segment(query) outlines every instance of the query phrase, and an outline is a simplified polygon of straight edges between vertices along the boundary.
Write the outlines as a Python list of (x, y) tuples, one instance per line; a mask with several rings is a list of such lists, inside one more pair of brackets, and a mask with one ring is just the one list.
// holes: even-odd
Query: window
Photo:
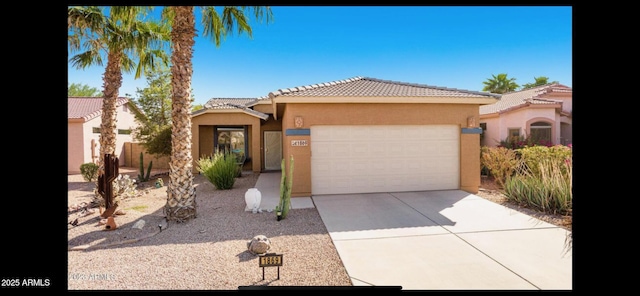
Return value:
[(519, 128), (516, 128), (512, 129), (508, 129), (508, 134), (509, 138), (518, 138), (520, 135), (520, 130)]
[(245, 127), (217, 127), (215, 131), (214, 140), (214, 147), (216, 147), (217, 151), (234, 153), (239, 160), (244, 159), (248, 157), (247, 152), (247, 142), (246, 137), (247, 135)]
[(93, 133), (99, 134), (100, 132), (100, 128), (98, 127), (93, 127), (92, 130)]
[(131, 130), (129, 129), (118, 129), (118, 134), (122, 134), (127, 135), (131, 134)]
[(551, 145), (551, 124), (544, 122), (535, 122), (530, 125), (531, 135), (531, 139), (533, 143), (543, 145)]

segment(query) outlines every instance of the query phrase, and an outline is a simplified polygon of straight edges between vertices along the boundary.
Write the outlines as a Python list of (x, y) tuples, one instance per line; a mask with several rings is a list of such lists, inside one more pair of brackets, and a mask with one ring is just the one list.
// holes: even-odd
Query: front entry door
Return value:
[(265, 170), (281, 170), (282, 152), (282, 131), (264, 131), (264, 148)]

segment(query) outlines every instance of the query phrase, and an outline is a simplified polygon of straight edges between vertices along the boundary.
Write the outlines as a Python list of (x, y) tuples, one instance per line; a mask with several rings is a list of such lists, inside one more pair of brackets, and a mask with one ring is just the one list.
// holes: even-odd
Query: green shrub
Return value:
[(541, 170), (540, 165), (546, 161), (553, 162), (553, 165), (561, 169), (561, 174), (566, 175), (567, 173), (566, 166), (562, 165), (563, 163), (571, 158), (572, 152), (571, 148), (561, 145), (556, 145), (551, 147), (541, 146), (535, 146), (519, 149), (518, 152), (525, 165), (532, 174), (534, 176), (541, 177)]
[(94, 163), (85, 163), (80, 166), (80, 170), (81, 174), (82, 175), (84, 180), (88, 182), (91, 182), (97, 179), (98, 167), (98, 165)]
[(234, 186), (236, 175), (237, 177), (239, 168), (236, 161), (237, 161), (236, 157), (230, 153), (217, 152), (209, 157), (201, 157), (198, 161), (198, 171), (204, 175), (207, 179), (210, 182), (218, 189), (223, 190), (230, 189)]
[(537, 166), (538, 169), (535, 174), (525, 166), (521, 167), (514, 176), (507, 179), (505, 184), (504, 191), (507, 198), (520, 204), (545, 212), (567, 215), (572, 214), (572, 163), (570, 158), (566, 161), (559, 161), (548, 158), (540, 160)]

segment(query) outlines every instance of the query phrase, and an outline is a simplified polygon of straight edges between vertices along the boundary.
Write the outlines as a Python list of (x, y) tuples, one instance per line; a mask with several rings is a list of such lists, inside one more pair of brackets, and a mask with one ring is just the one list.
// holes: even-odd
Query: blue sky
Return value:
[[(211, 98), (233, 98), (260, 97), (280, 89), (346, 79), (358, 76), (468, 90), (481, 91), (486, 80), (497, 74), (504, 73), (521, 85), (534, 82), (534, 77), (544, 76), (568, 86), (572, 86), (572, 7), (568, 6), (350, 6), (274, 6), (272, 10), (274, 18), (270, 24), (252, 22), (253, 38), (244, 35), (229, 35), (218, 48), (209, 38), (197, 37), (194, 49), (192, 86), (196, 104), (203, 104)], [(75, 69), (68, 64), (68, 82), (84, 84), (101, 89), (104, 66), (96, 66), (82, 70)], [(127, 94), (137, 97), (136, 89), (146, 88), (146, 78), (134, 79), (133, 74), (124, 74), (120, 96)], [(196, 27), (201, 33), (200, 12), (196, 6)]]

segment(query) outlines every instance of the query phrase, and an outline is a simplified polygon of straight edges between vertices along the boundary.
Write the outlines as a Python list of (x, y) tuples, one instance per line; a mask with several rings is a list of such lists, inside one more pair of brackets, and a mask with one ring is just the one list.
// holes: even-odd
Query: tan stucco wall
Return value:
[[(454, 124), (463, 127), (467, 127), (467, 119), (470, 115), (478, 122), (479, 105), (461, 104), (362, 104), (329, 104), (288, 104), (283, 113), (277, 115), (282, 117), (283, 143), (283, 157), (287, 160), (286, 168), (288, 169), (289, 156), (293, 155), (295, 163), (292, 196), (309, 196), (311, 191), (310, 136), (286, 136), (286, 129), (295, 129), (294, 118), (298, 116), (303, 118), (303, 128), (307, 129), (315, 125), (413, 125)], [(472, 193), (477, 193), (480, 182), (480, 152), (479, 134), (461, 134), (460, 173), (460, 189)], [(291, 147), (291, 140), (299, 140), (308, 140), (309, 146), (299, 147)]]
[(124, 154), (125, 166), (137, 169), (139, 169), (140, 165), (140, 153), (143, 152), (143, 166), (145, 174), (149, 164), (152, 161), (152, 169), (168, 169), (170, 165), (168, 165), (170, 157), (168, 156), (158, 156), (147, 153), (144, 147), (139, 143), (128, 142), (124, 144)]
[(214, 126), (239, 126), (248, 125), (248, 157), (251, 157), (251, 170), (255, 172), (260, 172), (261, 163), (260, 142), (261, 137), (259, 133), (253, 132), (260, 130), (261, 119), (244, 113), (239, 112), (237, 113), (207, 113), (192, 117), (192, 136), (193, 140), (192, 144), (193, 172), (197, 174), (197, 162), (201, 156), (207, 156), (213, 154), (213, 130)]
[[(80, 173), (80, 165), (84, 163), (97, 162), (97, 158), (92, 160), (92, 156), (91, 139), (95, 141), (94, 155), (98, 158), (100, 152), (99, 133), (93, 133), (93, 127), (99, 128), (102, 120), (101, 115), (84, 123), (78, 122), (68, 122), (68, 174), (76, 174)], [(117, 112), (117, 129), (131, 129), (136, 125), (135, 121), (135, 117), (131, 110), (126, 105), (118, 107)], [(125, 159), (124, 146), (126, 142), (133, 142), (133, 138), (131, 134), (127, 135), (123, 134), (116, 134), (116, 147), (115, 154), (119, 159), (119, 166), (125, 166)]]

